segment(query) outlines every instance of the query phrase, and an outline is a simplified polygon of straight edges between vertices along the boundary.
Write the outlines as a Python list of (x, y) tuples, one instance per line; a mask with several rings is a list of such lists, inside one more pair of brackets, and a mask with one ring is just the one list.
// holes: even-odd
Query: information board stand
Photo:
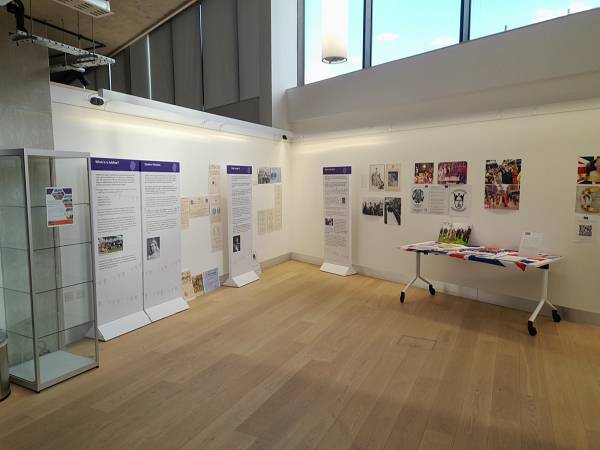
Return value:
[(324, 262), (319, 270), (342, 276), (347, 276), (357, 273), (352, 266), (351, 197), (351, 167), (346, 166), (342, 167), (323, 167), (324, 231)]
[(229, 271), (228, 278), (224, 285), (232, 287), (241, 287), (259, 279), (258, 274), (254, 271), (253, 252), (252, 192), (252, 166), (245, 166), (227, 165), (228, 183), (228, 237)]

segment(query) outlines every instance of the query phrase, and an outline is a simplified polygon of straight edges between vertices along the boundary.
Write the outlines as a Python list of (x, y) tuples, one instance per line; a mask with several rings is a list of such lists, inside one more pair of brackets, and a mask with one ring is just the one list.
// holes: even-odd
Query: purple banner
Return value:
[(140, 171), (145, 172), (172, 172), (179, 173), (180, 169), (180, 164), (177, 162), (155, 161), (140, 161), (141, 165)]
[(123, 159), (105, 158), (101, 158), (91, 157), (91, 170), (102, 171), (139, 171), (140, 161), (134, 160)]
[(227, 168), (227, 174), (246, 174), (251, 175), (252, 173), (252, 167), (250, 166), (246, 166), (228, 165)]
[(345, 166), (341, 167), (323, 167), (323, 175), (347, 175), (351, 174), (351, 169), (353, 169), (349, 166)]

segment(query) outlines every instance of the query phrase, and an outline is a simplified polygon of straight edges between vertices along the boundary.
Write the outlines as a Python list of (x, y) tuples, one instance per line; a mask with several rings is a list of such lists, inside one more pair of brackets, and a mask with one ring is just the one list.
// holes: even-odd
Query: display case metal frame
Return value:
[[(0, 150), (0, 157), (15, 156), (23, 158), (23, 174), (25, 185), (25, 196), (26, 202), (25, 209), (27, 228), (29, 279), (33, 349), (33, 357), (35, 377), (35, 381), (30, 381), (11, 374), (10, 379), (14, 383), (38, 392), (92, 369), (99, 367), (99, 350), (97, 326), (97, 307), (95, 277), (95, 253), (93, 249), (93, 237), (94, 223), (92, 203), (92, 192), (90, 160), (90, 154), (83, 152), (59, 151), (21, 148), (23, 149), (14, 149)], [(91, 291), (92, 295), (93, 333), (95, 360), (89, 364), (73, 370), (46, 382), (41, 382), (40, 363), (40, 356), (38, 352), (38, 340), (35, 321), (35, 309), (33, 303), (34, 290), (33, 273), (34, 248), (33, 241), (33, 228), (31, 214), (31, 201), (29, 163), (29, 157), (72, 158), (86, 159), (89, 201), (90, 231), (92, 238), (91, 264), (92, 270)]]

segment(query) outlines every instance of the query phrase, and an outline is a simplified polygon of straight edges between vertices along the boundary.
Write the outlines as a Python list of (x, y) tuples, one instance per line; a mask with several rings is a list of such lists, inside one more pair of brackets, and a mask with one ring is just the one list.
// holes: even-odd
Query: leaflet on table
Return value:
[[(95, 259), (98, 324), (103, 339), (114, 337), (113, 331), (106, 331), (104, 325), (137, 313), (141, 321), (135, 328), (150, 322), (143, 311), (143, 295), (140, 186), (139, 161), (118, 159), (97, 158), (93, 157), (91, 161), (91, 177), (94, 200), (94, 240), (97, 246), (97, 255)], [(116, 335), (132, 330), (130, 328), (118, 329)]]
[[(143, 255), (144, 269), (144, 307), (150, 316), (153, 308), (175, 299), (181, 299), (181, 269), (180, 196), (179, 192), (180, 176), (180, 168), (178, 162), (150, 161), (141, 161), (142, 215), (144, 251)], [(151, 318), (156, 321), (161, 317), (163, 309), (156, 309), (161, 312)]]
[(323, 171), (324, 223), (325, 262), (346, 266), (351, 266), (350, 241), (350, 217), (349, 200), (351, 167), (324, 167)]

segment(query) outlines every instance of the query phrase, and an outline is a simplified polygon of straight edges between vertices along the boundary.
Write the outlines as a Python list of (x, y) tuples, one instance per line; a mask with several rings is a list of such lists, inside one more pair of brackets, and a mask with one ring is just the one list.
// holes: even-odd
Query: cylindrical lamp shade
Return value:
[(347, 62), (348, 54), (348, 32), (349, 8), (348, 4), (349, 0), (322, 0), (322, 61), (327, 64)]

